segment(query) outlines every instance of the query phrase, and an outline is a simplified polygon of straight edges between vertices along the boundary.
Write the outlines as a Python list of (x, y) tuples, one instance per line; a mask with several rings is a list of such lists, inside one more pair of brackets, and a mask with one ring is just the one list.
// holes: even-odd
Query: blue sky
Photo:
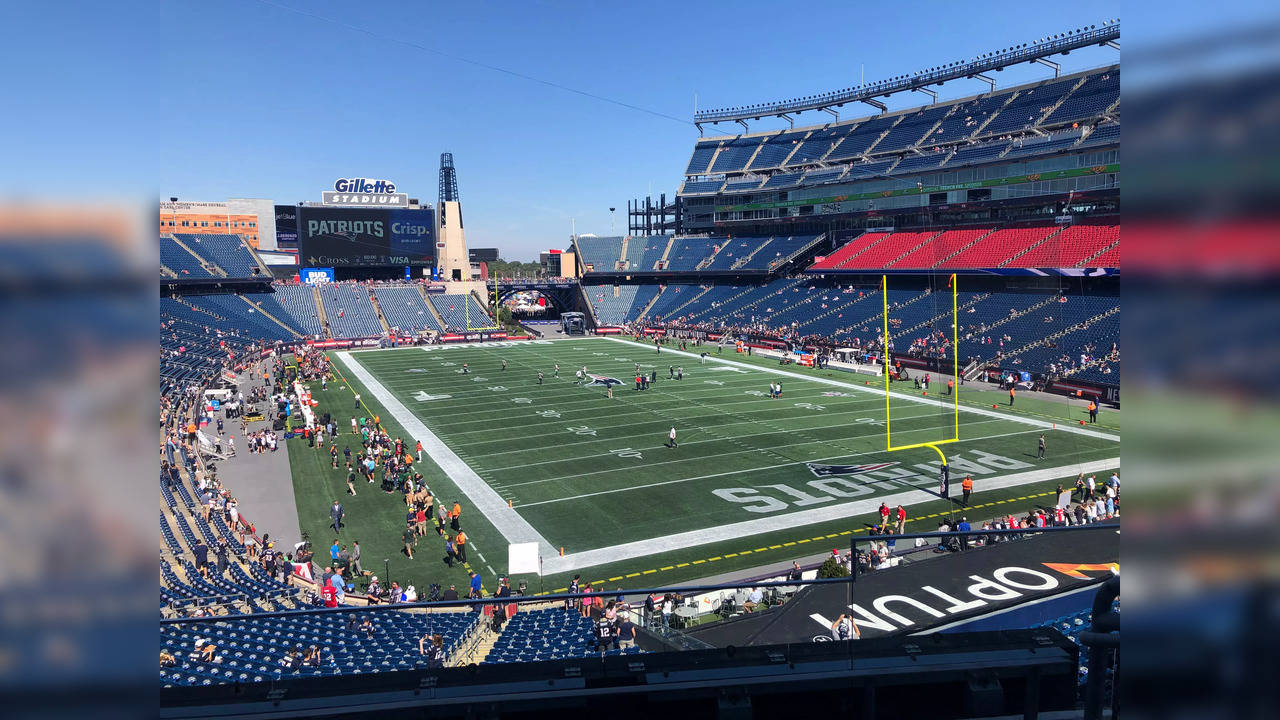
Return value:
[[(439, 153), (454, 152), (471, 246), (498, 246), (509, 259), (533, 259), (539, 250), (565, 246), (573, 217), (579, 232), (609, 233), (609, 206), (618, 207), (618, 234), (623, 233), (626, 199), (675, 190), (698, 133), (692, 124), (639, 112), (408, 46), (401, 41), (490, 64), (688, 120), (696, 97), (702, 109), (811, 94), (882, 78), (968, 57), (1118, 15), (1114, 2), (994, 6), (952, 2), (896, 3), (875, 7), (862, 3), (557, 3), (553, 2), (375, 3), (290, 0), (227, 0), (220, 2), (28, 3), (3, 9), (7, 62), (6, 96), (24, 111), (0, 114), (0, 131), (9, 139), (0, 192), (66, 197), (132, 193), (197, 200), (264, 196), (285, 203), (317, 199), (336, 177), (389, 178), (411, 195), (435, 201)], [(1116, 52), (1080, 51), (1064, 59), (1064, 72), (1114, 61)], [(1001, 85), (1047, 77), (1047, 68), (1024, 66), (1001, 74)], [(943, 98), (977, 93), (985, 86), (976, 82), (943, 86)], [(283, 9), (283, 4), (338, 21), (327, 22)], [(733, 134), (735, 125), (723, 125), (707, 134)], [(826, 116), (811, 113), (800, 121), (823, 122)], [(753, 130), (779, 126), (761, 121)]]

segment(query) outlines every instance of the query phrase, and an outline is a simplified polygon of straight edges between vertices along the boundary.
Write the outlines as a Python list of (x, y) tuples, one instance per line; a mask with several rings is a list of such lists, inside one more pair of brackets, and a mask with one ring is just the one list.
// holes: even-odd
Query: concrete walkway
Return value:
[[(301, 538), (288, 455), (287, 444), (280, 438), (277, 451), (251, 455), (247, 450), (247, 442), (240, 436), (239, 419), (226, 420), (225, 434), (235, 436), (237, 456), (217, 461), (218, 475), (224, 484), (238, 500), (241, 515), (254, 525), (259, 536), (268, 533), (277, 550), (289, 552)], [(270, 428), (269, 420), (248, 423), (248, 430), (252, 432)], [(251, 380), (247, 373), (240, 376), (238, 386), (247, 396)], [(261, 385), (262, 380), (260, 376), (255, 381)]]

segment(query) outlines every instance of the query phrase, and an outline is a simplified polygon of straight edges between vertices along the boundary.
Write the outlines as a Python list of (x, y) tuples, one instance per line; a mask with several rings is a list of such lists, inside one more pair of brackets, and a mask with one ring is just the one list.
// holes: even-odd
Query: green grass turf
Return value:
[[(901, 463), (877, 476), (845, 475), (874, 492), (857, 500), (912, 490), (913, 486), (880, 482), (909, 470), (923, 475), (939, 461), (932, 448), (884, 452), (884, 396), (763, 372), (777, 363), (726, 351), (724, 357), (762, 366), (760, 371), (718, 371), (717, 363), (604, 339), (593, 338), (509, 347), (470, 346), (424, 351), (418, 348), (356, 353), (352, 356), (462, 458), (552, 544), (576, 552), (846, 502), (809, 485), (817, 479), (804, 462)], [(1049, 460), (1034, 460), (1037, 427), (961, 411), (961, 443), (942, 446), (953, 462), (953, 482), (957, 487), (966, 465), (988, 453), (1025, 466), (978, 475), (970, 520), (1049, 504), (1054, 486), (1074, 480), (1073, 464), (1118, 456), (1117, 442), (1048, 430)], [(393, 579), (410, 578), (421, 590), (429, 582), (464, 583), (465, 571), (443, 567), (441, 544), (432, 533), (413, 563), (398, 550), (405, 506), (398, 498), (365, 484), (355, 499), (343, 496), (345, 470), (330, 471), (328, 461), (296, 439), (290, 449), (301, 524), (323, 548), (333, 539), (326, 529), (328, 504), (336, 494), (348, 509), (348, 534), (359, 535), (369, 570), (390, 558)], [(625, 587), (662, 585), (769, 564), (780, 566), (795, 557), (842, 546), (876, 519), (873, 512), (584, 568), (583, 579)], [(420, 471), (445, 500), (462, 499), (465, 528), (486, 560), (470, 559), (492, 589), (494, 573), (506, 572), (506, 541), (493, 525), (473, 511), (457, 488), (430, 462)], [(951, 411), (892, 398), (894, 444), (939, 440), (952, 435)], [(348, 431), (355, 388), (393, 436), (408, 435), (339, 362), (344, 378), (315, 395)], [(1037, 467), (1063, 467), (1062, 477), (1035, 484), (983, 491), (981, 480)], [(711, 491), (729, 488), (752, 488), (779, 509), (757, 515)], [(932, 530), (953, 505), (941, 499), (908, 507), (911, 528)], [(607, 399), (604, 389), (575, 386), (572, 372), (585, 364), (590, 371), (627, 381)], [(636, 392), (631, 381), (635, 361), (659, 370), (659, 382), (646, 392)], [(572, 571), (543, 579), (550, 592), (566, 585)], [(775, 378), (785, 385), (782, 399), (761, 396)], [(664, 380), (670, 363), (685, 366), (684, 381)], [(680, 447), (665, 448), (666, 431), (678, 427)], [(937, 474), (931, 471), (914, 486), (934, 490)], [(841, 382), (861, 382), (861, 377), (825, 370)], [(417, 392), (450, 398), (416, 402)], [(1070, 408), (1041, 400), (1061, 414)], [(545, 372), (544, 386), (537, 386), (536, 371)], [(560, 378), (552, 378), (552, 364), (561, 365)], [(466, 361), (472, 374), (456, 373)]]

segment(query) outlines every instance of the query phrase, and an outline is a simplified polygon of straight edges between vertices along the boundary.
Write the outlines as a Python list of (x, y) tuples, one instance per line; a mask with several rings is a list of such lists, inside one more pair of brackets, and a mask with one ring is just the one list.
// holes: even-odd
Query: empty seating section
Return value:
[(239, 329), (246, 337), (258, 340), (274, 341), (276, 340), (289, 341), (296, 339), (297, 335), (256, 310), (244, 301), (239, 295), (221, 295), (187, 296), (183, 299), (192, 306), (225, 318), (226, 326)]
[(592, 266), (590, 270), (597, 272), (608, 272), (616, 270), (621, 254), (623, 237), (615, 237), (578, 236), (575, 242), (578, 248), (578, 254), (584, 266), (588, 265)]
[[(612, 326), (620, 325), (625, 321), (630, 310), (635, 301), (639, 286), (635, 285), (602, 285), (598, 286), (584, 286), (583, 289), (599, 325)], [(617, 293), (615, 297), (615, 287)]]
[(958, 150), (944, 163), (943, 167), (947, 169), (994, 160), (1000, 156), (1009, 146), (1008, 141), (998, 140), (964, 147)]
[(849, 167), (848, 174), (844, 179), (867, 178), (884, 174), (895, 161), (894, 159), (862, 163), (855, 163)]
[(1120, 80), (1119, 69), (1091, 76), (1045, 119), (1044, 124), (1050, 124), (1071, 122), (1100, 115), (1119, 98), (1120, 88)]
[(817, 239), (818, 235), (799, 235), (795, 236), (775, 236), (753, 256), (741, 269), (771, 269), (780, 264), (793, 254), (811, 244)]
[(785, 188), (800, 184), (801, 179), (805, 176), (803, 172), (795, 173), (782, 173), (774, 175), (768, 178), (763, 185), (761, 189)]
[(907, 115), (876, 145), (875, 152), (892, 152), (915, 146), (931, 128), (941, 120), (955, 106), (951, 105), (946, 105), (921, 110)]
[(990, 232), (990, 228), (970, 229), (949, 230), (944, 232), (904, 257), (888, 265), (896, 269), (927, 269), (936, 265), (956, 251)]
[[(444, 636), (446, 655), (452, 655), (475, 630), (482, 615), (471, 612), (436, 612), (430, 614), (404, 611), (382, 610), (355, 615), (358, 622), (368, 617), (374, 625), (373, 635), (347, 627), (351, 616), (344, 614), (308, 614), (266, 619), (242, 616), (195, 624), (166, 624), (161, 627), (161, 648), (178, 657), (178, 666), (160, 669), (162, 686), (191, 686), (263, 681), (300, 676), (326, 676), (397, 671), (427, 667), (426, 656), (419, 654), (419, 639), (430, 632)], [(301, 651), (313, 645), (320, 649), (323, 665), (294, 671), (281, 666), (281, 661), (290, 650)], [(196, 638), (203, 638), (217, 647), (215, 663), (190, 658)]]
[(176, 273), (179, 278), (202, 278), (213, 277), (212, 273), (203, 268), (199, 258), (193, 255), (168, 236), (160, 236), (160, 258), (161, 264)]
[(768, 241), (768, 238), (752, 237), (745, 238), (715, 238), (715, 247), (719, 245), (720, 249), (712, 263), (704, 269), (708, 270), (730, 270), (736, 262), (749, 255), (763, 243)]
[(665, 269), (690, 271), (695, 269), (699, 263), (711, 254), (715, 241), (723, 239), (684, 237), (676, 237), (668, 255)]
[(1080, 80), (1077, 78), (1052, 82), (1020, 92), (1009, 105), (1003, 108), (980, 133), (984, 136), (1001, 134), (1030, 128), (1072, 87)]
[(848, 135), (841, 142), (824, 160), (831, 161), (851, 159), (865, 154), (877, 139), (899, 119), (895, 117), (874, 117), (864, 122)]
[(670, 240), (670, 235), (650, 236), (645, 243), (643, 253), (641, 256), (638, 266), (633, 269), (651, 270), (655, 267), (656, 263), (661, 259)]
[(962, 104), (919, 144), (923, 147), (954, 142), (965, 139), (975, 133), (982, 124), (1008, 100), (1012, 92), (1001, 92), (976, 99)]
[(842, 264), (840, 268), (855, 268), (878, 269), (883, 268), (899, 257), (907, 253), (933, 236), (937, 235), (942, 231), (936, 230), (919, 232), (895, 232), (877, 244)]
[(714, 155), (719, 143), (715, 141), (708, 142), (700, 142), (696, 144), (685, 174), (698, 174), (706, 172)]
[(854, 128), (854, 124), (847, 123), (813, 131), (800, 145), (788, 160), (787, 165), (794, 166), (814, 162), (821, 159), (834, 147)]
[(817, 170), (811, 171), (804, 176), (803, 184), (810, 186), (833, 182), (839, 179), (847, 170), (843, 167), (838, 168)]
[[(671, 315), (677, 308), (688, 303), (704, 291), (706, 287), (695, 285), (676, 285), (672, 284), (665, 287), (646, 315), (646, 321), (676, 320), (678, 316)], [(728, 286), (719, 286), (715, 289)]]
[(260, 270), (257, 262), (240, 235), (202, 234), (175, 234), (188, 248), (224, 270), (228, 277), (237, 278), (254, 277), (254, 270)]
[(832, 253), (812, 265), (810, 269), (832, 269), (840, 266), (855, 255), (863, 251), (886, 236), (889, 233), (865, 232), (859, 236), (839, 247)]
[[(592, 621), (574, 612), (566, 612), (560, 608), (519, 612), (510, 619), (482, 664), (553, 660), (588, 657), (599, 654), (592, 638)], [(639, 648), (633, 647), (626, 650), (607, 650), (605, 655), (637, 654), (642, 652)]]
[(941, 264), (940, 268), (995, 268), (1017, 253), (1038, 242), (1050, 234), (1059, 230), (1057, 226), (1048, 227), (1016, 228), (997, 230)]
[(1119, 227), (1111, 225), (1073, 225), (1065, 228), (1059, 233), (1049, 238), (1022, 255), (1009, 261), (1004, 267), (1075, 267), (1081, 265), (1089, 258), (1116, 242), (1119, 238)]
[(1089, 267), (1120, 268), (1120, 244), (1116, 243), (1098, 257), (1085, 261)]
[(464, 331), (469, 329), (490, 328), (495, 326), (494, 320), (472, 295), (439, 294), (431, 294), (429, 299), (445, 321), (446, 329), (452, 331)]
[[(1025, 349), (1016, 354), (1017, 363), (1001, 362), (1001, 366), (1010, 366), (1032, 372), (1047, 372), (1051, 363), (1061, 370), (1060, 366), (1083, 367), (1081, 360), (1105, 356), (1114, 341), (1118, 343), (1120, 322), (1119, 312), (1105, 317), (1097, 318), (1083, 327), (1071, 330), (1041, 345)], [(1041, 338), (1050, 335), (1048, 328), (1051, 324), (1054, 332), (1063, 330), (1097, 316), (1118, 305), (1116, 298), (1092, 298), (1075, 296), (1066, 304), (1052, 303), (1045, 309), (1053, 313), (1053, 323), (1046, 323), (1044, 328), (1035, 328)], [(1102, 365), (1093, 365), (1082, 371), (1070, 373), (1072, 378), (1083, 379), (1090, 378), (1098, 382), (1118, 383), (1118, 373), (1105, 373), (1105, 368), (1113, 364), (1104, 361)], [(1074, 310), (1065, 309), (1074, 305)]]
[(761, 145), (764, 138), (760, 136), (754, 137), (740, 137), (722, 144), (721, 148), (712, 165), (710, 173), (718, 173), (743, 170), (755, 152)]
[(385, 317), (391, 327), (406, 331), (418, 332), (426, 330), (439, 332), (443, 330), (417, 286), (375, 286), (372, 291), (379, 303)]
[(376, 336), (382, 334), (384, 330), (370, 299), (368, 289), (362, 285), (337, 283), (317, 285), (319, 291), (332, 337), (337, 338), (351, 338)]
[(246, 298), (261, 305), (268, 311), (284, 322), (289, 323), (308, 335), (323, 335), (324, 331), (315, 302), (312, 286), (292, 284), (275, 284), (273, 294), (246, 294)]
[(1114, 143), (1118, 143), (1120, 139), (1120, 128), (1119, 124), (1113, 123), (1108, 123), (1097, 127), (1081, 142), (1081, 146), (1088, 146)]
[(909, 155), (896, 165), (893, 170), (894, 173), (920, 172), (938, 168), (949, 153), (945, 152), (928, 151), (921, 155)]
[(724, 180), (696, 181), (689, 180), (684, 183), (681, 192), (683, 194), (707, 194), (717, 192), (724, 184)]
[(732, 180), (725, 183), (724, 192), (732, 192), (736, 191), (740, 192), (754, 190), (761, 186), (763, 178), (757, 176), (739, 180)]
[(1042, 156), (1070, 149), (1080, 141), (1080, 130), (1066, 130), (1044, 137), (1018, 139), (1012, 142), (1009, 152), (1004, 155), (1004, 159), (1012, 159), (1036, 155)]
[(798, 132), (784, 132), (767, 140), (750, 164), (748, 168), (752, 170), (761, 169), (769, 169), (779, 167), (787, 157), (800, 143), (807, 133), (803, 131)]

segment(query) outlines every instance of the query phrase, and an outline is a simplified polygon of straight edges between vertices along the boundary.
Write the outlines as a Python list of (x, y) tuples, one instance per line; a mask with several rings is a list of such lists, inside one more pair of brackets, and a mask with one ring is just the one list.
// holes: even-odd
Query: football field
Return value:
[[(975, 520), (1052, 504), (1055, 485), (1070, 486), (1079, 472), (1106, 475), (1119, 466), (1119, 436), (1116, 427), (1078, 425), (1082, 408), (1041, 402), (1034, 411), (966, 402), (961, 389), (960, 441), (940, 446), (951, 464), (953, 501), (939, 497), (939, 457), (931, 447), (886, 452), (884, 381), (837, 371), (815, 371), (705, 346), (683, 353), (610, 337), (331, 353), (341, 379), (315, 394), (345, 432), (352, 413), (377, 415), (392, 435), (421, 441), (432, 462), (421, 470), (440, 499), (463, 503), (463, 526), (473, 541), (468, 563), (492, 590), (495, 576), (506, 573), (508, 543), (538, 542), (545, 584), (534, 575), (524, 576), (534, 590), (559, 591), (573, 575), (612, 587), (649, 587), (764, 566), (782, 566), (795, 557), (849, 546), (850, 535), (866, 532), (881, 502), (907, 506), (910, 530), (930, 530), (951, 511)], [(370, 484), (348, 499), (340, 472), (296, 439), (290, 447), (301, 524), (321, 549), (332, 541), (323, 510), (335, 496), (348, 508), (348, 529), (365, 547), (365, 568), (380, 569), (385, 556), (395, 578), (463, 585), (465, 571), (445, 569), (434, 532), (412, 562), (398, 549), (405, 508), (398, 495), (386, 495)], [(927, 397), (903, 382), (889, 393), (894, 446), (948, 439), (954, 434), (954, 408), (944, 388), (933, 387)], [(968, 510), (958, 505), (960, 479), (972, 475), (976, 488)], [(634, 390), (635, 364), (659, 377), (646, 391)], [(1038, 435), (1045, 434), (1047, 458), (1035, 458)], [(769, 397), (770, 382), (782, 383), (781, 397)], [(667, 447), (670, 428), (676, 428), (678, 445)], [(588, 379), (577, 383), (574, 372), (586, 366)], [(683, 368), (683, 379), (671, 379), (672, 367)]]

